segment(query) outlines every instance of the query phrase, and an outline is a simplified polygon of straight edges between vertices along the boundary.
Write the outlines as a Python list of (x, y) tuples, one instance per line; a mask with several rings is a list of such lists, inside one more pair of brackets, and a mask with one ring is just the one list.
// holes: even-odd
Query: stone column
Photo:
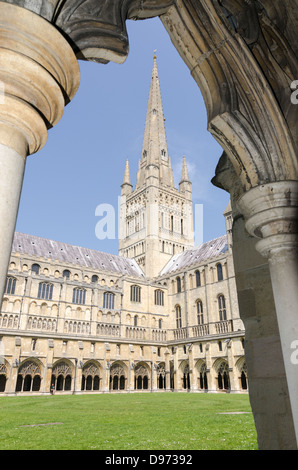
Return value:
[(0, 168), (1, 174), (0, 197), (0, 303), (2, 299), (10, 256), (24, 173), (26, 157), (36, 152), (45, 145), (47, 138), (47, 130), (58, 122), (62, 116), (65, 106), (72, 98), (78, 89), (80, 76), (78, 62), (72, 49), (68, 43), (55, 27), (35, 13), (11, 4), (0, 2)]
[(298, 237), (297, 233), (298, 223), (298, 181), (285, 181), (272, 183), (256, 187), (243, 195), (238, 201), (238, 205), (245, 218), (247, 231), (254, 236), (262, 239), (256, 243), (256, 249), (268, 260), (275, 304), (288, 387), (297, 442), (298, 445), (298, 363), (297, 359), (298, 339), (298, 316), (297, 312), (298, 300)]

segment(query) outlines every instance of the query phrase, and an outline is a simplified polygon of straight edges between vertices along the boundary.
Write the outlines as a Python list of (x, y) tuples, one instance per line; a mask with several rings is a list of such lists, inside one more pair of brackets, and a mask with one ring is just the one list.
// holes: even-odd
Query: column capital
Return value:
[(287, 251), (294, 251), (298, 249), (298, 181), (281, 181), (255, 187), (240, 197), (237, 204), (246, 221), (246, 228), (249, 234), (260, 239), (256, 245), (257, 250), (266, 258), (272, 258), (279, 253)]
[(62, 117), (65, 105), (72, 99), (78, 89), (80, 78), (79, 66), (73, 50), (61, 33), (50, 23), (31, 11), (8, 3), (0, 2), (0, 73), (1, 77), (0, 100), (0, 143), (13, 149), (24, 157), (36, 152), (45, 145), (47, 138), (47, 130), (56, 124)]

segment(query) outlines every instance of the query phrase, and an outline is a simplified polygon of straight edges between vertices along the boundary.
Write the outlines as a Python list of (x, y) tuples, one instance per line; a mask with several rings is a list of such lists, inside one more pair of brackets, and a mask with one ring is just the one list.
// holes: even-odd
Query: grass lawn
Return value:
[[(137, 393), (135, 394), (115, 394), (20, 397), (0, 397), (0, 450), (164, 450), (257, 450), (256, 433), (248, 395), (167, 393)], [(221, 414), (230, 412), (247, 412), (244, 414)]]

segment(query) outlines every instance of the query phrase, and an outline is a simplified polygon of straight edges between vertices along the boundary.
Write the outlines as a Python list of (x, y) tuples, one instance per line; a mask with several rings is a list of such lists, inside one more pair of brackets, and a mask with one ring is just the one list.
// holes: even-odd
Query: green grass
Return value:
[[(0, 450), (164, 450), (257, 450), (255, 425), (247, 395), (163, 393), (137, 393), (135, 394), (115, 394), (20, 397), (0, 397)], [(247, 414), (219, 414), (226, 412), (250, 412)], [(42, 426), (28, 426), (48, 423), (64, 423)]]

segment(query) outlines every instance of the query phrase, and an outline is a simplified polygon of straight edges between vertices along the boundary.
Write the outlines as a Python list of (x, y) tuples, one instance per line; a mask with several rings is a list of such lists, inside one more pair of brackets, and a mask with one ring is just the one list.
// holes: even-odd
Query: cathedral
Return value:
[(244, 326), (239, 314), (232, 250), (232, 211), (229, 203), (223, 215), (226, 221), (226, 234), (198, 246), (194, 244), (192, 188), (185, 157), (182, 158), (180, 187), (175, 187), (170, 157), (168, 152), (156, 56), (154, 55), (144, 135), (135, 188), (131, 184), (129, 162), (125, 165), (123, 182), (121, 186), (119, 256), (21, 233), (15, 233), (0, 317), (0, 395), (66, 393), (158, 392), (169, 391), (248, 393), (248, 386), (244, 347)]

